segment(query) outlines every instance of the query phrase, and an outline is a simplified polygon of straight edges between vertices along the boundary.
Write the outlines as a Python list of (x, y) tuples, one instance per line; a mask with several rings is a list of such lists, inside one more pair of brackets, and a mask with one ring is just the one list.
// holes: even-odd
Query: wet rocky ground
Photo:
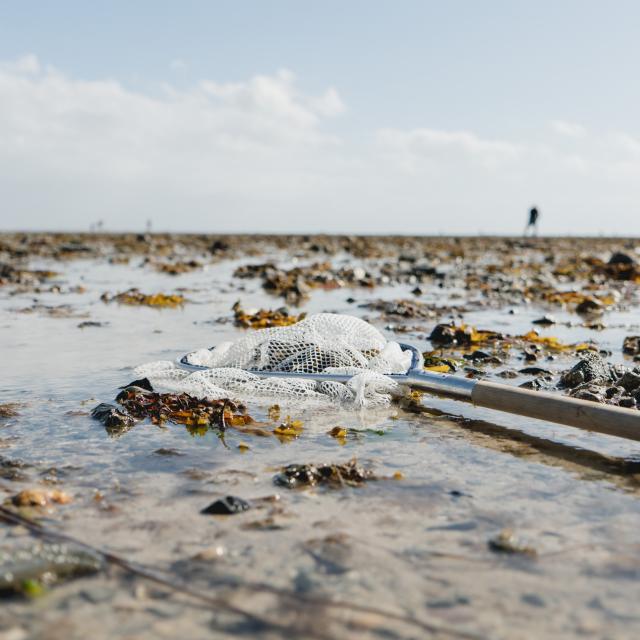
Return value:
[[(602, 238), (547, 239), (57, 234), (4, 234), (0, 236), (0, 342), (4, 368), (0, 381), (0, 638), (314, 637), (415, 638), (636, 638), (640, 632), (640, 542), (640, 448), (637, 443), (503, 414), (424, 394), (369, 412), (274, 405), (232, 398), (228, 404), (154, 395), (142, 387), (119, 389), (134, 381), (133, 368), (144, 362), (170, 359), (265, 326), (289, 325), (314, 312), (327, 311), (363, 316), (392, 339), (419, 346), (428, 368), (638, 409), (640, 398), (640, 241)], [(136, 418), (123, 425), (113, 413), (92, 418), (92, 411), (103, 402)]]

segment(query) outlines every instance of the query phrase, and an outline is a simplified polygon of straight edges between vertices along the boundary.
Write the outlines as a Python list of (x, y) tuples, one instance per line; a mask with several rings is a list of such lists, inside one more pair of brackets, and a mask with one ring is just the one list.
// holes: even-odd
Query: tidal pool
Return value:
[[(110, 264), (104, 257), (61, 261), (35, 257), (28, 267), (55, 270), (62, 292), (0, 289), (0, 403), (16, 403), (17, 415), (0, 418), (1, 493), (6, 501), (24, 488), (60, 488), (74, 501), (24, 512), (48, 527), (176, 580), (174, 589), (114, 566), (51, 588), (38, 598), (6, 598), (0, 610), (0, 635), (7, 638), (320, 637), (636, 638), (640, 632), (640, 491), (640, 446), (636, 443), (474, 408), (461, 402), (423, 396), (422, 410), (408, 411), (398, 406), (367, 412), (287, 406), (286, 412), (305, 423), (299, 438), (256, 437), (228, 429), (223, 440), (213, 430), (194, 436), (182, 425), (155, 426), (145, 421), (115, 439), (89, 413), (99, 402), (112, 402), (120, 387), (133, 380), (133, 367), (148, 361), (173, 359), (188, 351), (238, 337), (245, 330), (233, 326), (231, 307), (239, 299), (246, 308), (278, 308), (283, 302), (262, 290), (259, 280), (233, 278), (236, 266), (261, 262), (292, 264), (291, 252), (267, 245), (261, 255), (233, 257), (175, 276), (159, 273), (134, 255), (127, 264)], [(371, 300), (412, 298), (413, 282), (385, 286), (315, 290), (300, 310), (348, 313), (369, 319), (390, 337), (431, 351), (425, 330), (394, 333), (388, 320), (361, 306)], [(568, 310), (554, 310), (557, 325), (539, 331), (573, 344), (592, 339), (611, 354), (609, 361), (630, 364), (620, 352), (624, 336), (640, 332), (635, 298), (625, 306), (604, 313), (605, 329), (589, 329)], [(275, 471), (291, 463), (343, 463), (355, 457), (382, 478), (355, 488), (290, 490), (274, 485)], [(464, 323), (520, 336), (549, 309), (534, 302), (528, 305), (477, 306), (461, 314)], [(133, 288), (148, 292), (180, 292), (188, 302), (179, 308), (156, 309), (103, 303), (100, 295)], [(434, 283), (423, 284), (419, 299), (443, 305), (471, 298), (475, 293)], [(199, 511), (228, 494), (254, 502), (250, 510), (231, 516), (206, 516)], [(24, 527), (1, 526), (0, 545), (7, 554), (35, 543)], [(489, 542), (506, 529), (533, 554), (497, 552)], [(370, 269), (377, 259), (337, 254), (333, 262)], [(561, 371), (576, 362), (574, 353), (540, 365)], [(265, 420), (268, 404), (247, 403), (250, 414)], [(337, 425), (349, 430), (343, 442), (327, 434)], [(448, 317), (409, 322), (429, 329)], [(184, 586), (221, 602), (207, 602), (183, 590)]]

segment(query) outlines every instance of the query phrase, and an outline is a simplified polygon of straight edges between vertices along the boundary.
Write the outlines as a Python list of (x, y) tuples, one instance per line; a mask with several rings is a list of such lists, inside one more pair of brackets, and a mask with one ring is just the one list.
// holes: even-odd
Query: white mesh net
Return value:
[[(212, 349), (204, 349), (190, 353), (187, 357), (188, 364), (204, 366), (208, 369), (191, 372), (169, 361), (154, 362), (136, 368), (136, 375), (147, 377), (155, 388), (215, 399), (229, 397), (245, 400), (264, 398), (281, 402), (330, 403), (344, 406), (367, 407), (383, 406), (389, 403), (393, 394), (398, 392), (398, 384), (385, 374), (406, 373), (411, 363), (411, 352), (402, 350), (398, 343), (388, 341), (376, 328), (356, 317), (334, 314), (316, 314), (294, 325), (251, 331), (235, 342), (225, 342)], [(351, 376), (345, 384), (329, 380), (316, 380), (296, 378), (261, 377), (250, 371), (320, 374), (343, 374)]]

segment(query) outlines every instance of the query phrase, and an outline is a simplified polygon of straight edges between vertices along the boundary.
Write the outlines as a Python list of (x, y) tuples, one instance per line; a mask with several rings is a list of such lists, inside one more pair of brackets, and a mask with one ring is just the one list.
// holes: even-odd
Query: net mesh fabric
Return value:
[[(294, 325), (251, 331), (237, 341), (221, 343), (214, 349), (203, 349), (187, 354), (188, 364), (208, 367), (202, 371), (187, 371), (168, 361), (151, 363), (137, 368), (135, 374), (148, 378), (155, 387), (213, 399), (231, 397), (246, 400), (257, 398), (273, 399), (281, 402), (292, 401), (318, 403), (336, 403), (361, 407), (382, 406), (389, 403), (392, 395), (398, 391), (398, 384), (385, 374), (405, 373), (410, 366), (411, 354), (403, 351), (398, 343), (388, 341), (377, 329), (359, 318), (336, 314), (316, 314)], [(345, 384), (329, 380), (315, 380), (295, 378), (260, 377), (250, 371), (320, 374), (338, 373), (351, 376)]]

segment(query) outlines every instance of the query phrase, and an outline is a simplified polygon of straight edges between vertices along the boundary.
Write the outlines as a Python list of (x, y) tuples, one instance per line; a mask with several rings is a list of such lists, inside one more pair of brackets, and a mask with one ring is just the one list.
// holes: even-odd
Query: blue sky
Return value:
[(84, 228), (89, 220), (103, 218), (108, 229), (140, 227), (150, 217), (156, 228), (201, 230), (467, 233), (520, 232), (527, 207), (535, 201), (542, 211), (542, 231), (640, 234), (640, 146), (638, 62), (640, 58), (640, 5), (633, 2), (413, 2), (259, 2), (32, 2), (0, 3), (0, 142), (1, 191), (5, 197), (3, 228)]

